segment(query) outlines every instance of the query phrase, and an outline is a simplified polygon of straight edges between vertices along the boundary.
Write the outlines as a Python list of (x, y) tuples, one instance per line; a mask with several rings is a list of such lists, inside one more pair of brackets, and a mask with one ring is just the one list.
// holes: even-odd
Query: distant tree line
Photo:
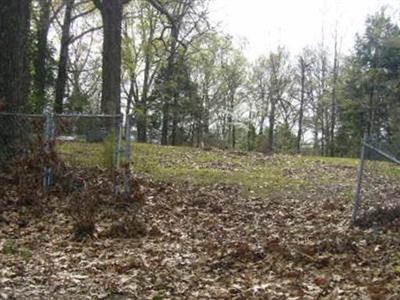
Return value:
[(340, 50), (340, 34), (336, 31), (329, 48), (323, 40), (315, 46), (305, 47), (300, 53), (294, 54), (280, 46), (250, 63), (244, 56), (242, 49), (234, 43), (231, 37), (219, 31), (208, 17), (208, 0), (16, 0), (0, 2), (0, 110), (33, 112), (40, 113), (44, 111), (84, 113), (131, 114), (135, 116), (138, 141), (174, 145), (211, 146), (269, 153), (305, 153), (330, 156), (353, 156), (358, 154), (361, 138), (365, 132), (392, 145), (400, 145), (400, 84), (400, 31), (398, 25), (382, 10), (367, 18), (364, 33), (356, 35), (354, 49), (350, 55), (343, 55)]

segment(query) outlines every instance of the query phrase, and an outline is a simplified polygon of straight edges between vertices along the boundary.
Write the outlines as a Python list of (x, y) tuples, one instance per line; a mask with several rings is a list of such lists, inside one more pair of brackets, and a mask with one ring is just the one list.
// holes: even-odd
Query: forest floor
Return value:
[[(216, 150), (206, 151), (182, 147), (163, 147), (137, 144), (135, 148), (133, 169), (145, 195), (145, 203), (139, 210), (135, 204), (116, 200), (101, 189), (92, 189), (87, 197), (96, 199), (95, 232), (93, 236), (80, 241), (76, 239), (70, 205), (74, 196), (54, 192), (44, 195), (39, 188), (30, 190), (31, 197), (42, 199), (29, 205), (21, 205), (20, 193), (21, 185), (7, 174), (0, 176), (0, 299), (400, 299), (400, 249), (399, 222), (393, 220), (384, 226), (360, 229), (351, 227), (352, 195), (356, 174), (357, 160), (279, 155), (268, 157), (261, 155)], [(75, 160), (94, 165), (99, 154), (93, 145), (76, 145), (68, 150), (82, 155), (75, 155)], [(91, 176), (98, 186), (110, 185), (110, 177), (100, 170), (96, 173), (80, 170), (82, 176)], [(389, 186), (389, 180), (380, 192), (390, 189), (400, 196), (399, 186)], [(398, 181), (400, 169), (389, 174)], [(110, 228), (119, 229), (111, 235)]]

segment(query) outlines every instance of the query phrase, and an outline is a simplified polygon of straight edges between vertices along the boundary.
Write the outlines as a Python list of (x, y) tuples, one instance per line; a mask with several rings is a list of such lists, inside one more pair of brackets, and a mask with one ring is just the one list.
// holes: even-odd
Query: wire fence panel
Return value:
[(28, 156), (37, 151), (43, 144), (45, 137), (44, 135), (46, 123), (46, 117), (43, 115), (8, 113), (0, 113), (0, 164), (5, 164), (9, 162), (11, 158), (18, 157)]
[(54, 118), (55, 129), (53, 138), (55, 139), (56, 147), (56, 151), (63, 160), (68, 163), (75, 166), (80, 166), (93, 167), (98, 166), (108, 168), (118, 168), (121, 153), (119, 141), (122, 131), (123, 115), (55, 115)]
[(389, 144), (384, 141), (371, 138), (364, 138), (363, 147), (358, 174), (358, 180), (356, 188), (354, 209), (353, 214), (353, 223), (360, 226), (367, 227), (390, 224), (400, 218), (400, 161), (394, 154), (398, 150), (393, 144)]
[(128, 179), (130, 171), (130, 164), (132, 152), (132, 116), (114, 115), (52, 114), (39, 115), (11, 113), (0, 113), (0, 165), (10, 165), (16, 161), (26, 159), (31, 156), (37, 166), (35, 183), (42, 181), (46, 190), (54, 183), (54, 169), (61, 164), (76, 168), (91, 168), (98, 167), (116, 170), (115, 190), (119, 193), (129, 193)]

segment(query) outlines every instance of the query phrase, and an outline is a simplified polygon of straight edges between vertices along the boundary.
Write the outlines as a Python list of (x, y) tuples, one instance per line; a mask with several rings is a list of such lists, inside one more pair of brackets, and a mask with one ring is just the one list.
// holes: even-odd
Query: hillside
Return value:
[[(258, 154), (227, 152), (217, 150), (207, 151), (182, 147), (165, 147), (137, 144), (134, 149), (134, 168), (146, 199), (137, 218), (133, 222), (132, 215), (136, 213), (129, 203), (112, 200), (102, 189), (91, 189), (87, 199), (95, 199), (98, 203), (95, 233), (92, 238), (78, 241), (72, 237), (73, 222), (65, 206), (68, 195), (50, 194), (40, 213), (30, 208), (17, 208), (8, 192), (0, 222), (0, 234), (2, 250), (0, 257), (0, 296), (4, 298), (57, 299), (328, 299), (381, 299), (400, 294), (398, 225), (364, 230), (350, 227), (356, 160), (276, 155), (269, 157)], [(91, 174), (81, 171), (81, 175), (89, 176), (101, 186), (108, 185), (108, 174), (99, 172)], [(92, 159), (101, 154), (92, 146), (85, 150), (83, 145), (75, 146)], [(9, 180), (6, 186), (11, 190), (14, 184)], [(118, 226), (110, 224), (116, 220)]]

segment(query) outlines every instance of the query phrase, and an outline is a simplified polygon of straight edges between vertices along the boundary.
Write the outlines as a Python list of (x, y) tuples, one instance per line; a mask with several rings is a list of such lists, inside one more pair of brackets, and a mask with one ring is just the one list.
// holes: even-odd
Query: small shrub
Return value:
[(19, 250), (19, 252), (20, 256), (24, 259), (22, 260), (29, 261), (32, 257), (32, 253), (30, 249), (23, 247)]
[(142, 236), (146, 234), (146, 227), (144, 222), (135, 215), (131, 216), (132, 215), (126, 215), (121, 217), (118, 221), (114, 222), (106, 233), (106, 237), (111, 238), (134, 238)]
[(94, 196), (96, 194), (86, 191), (74, 193), (70, 200), (69, 207), (69, 214), (73, 219), (74, 223), (73, 233), (74, 231), (74, 237), (79, 240), (84, 239), (85, 237), (93, 235), (95, 231), (95, 220), (97, 209), (97, 202)]
[(263, 153), (266, 153), (268, 148), (268, 142), (266, 134), (260, 134), (256, 136), (255, 141), (255, 151)]
[(152, 297), (152, 300), (160, 300), (164, 299), (163, 293), (159, 292), (157, 292), (157, 294)]
[(289, 154), (294, 154), (296, 151), (296, 137), (292, 131), (287, 123), (281, 125), (276, 128), (275, 139), (275, 144), (274, 146), (276, 151), (280, 153)]
[(17, 249), (16, 250), (16, 246), (14, 242), (15, 241), (10, 240), (6, 240), (3, 244), (2, 250), (3, 254), (7, 255), (11, 255), (15, 254)]

